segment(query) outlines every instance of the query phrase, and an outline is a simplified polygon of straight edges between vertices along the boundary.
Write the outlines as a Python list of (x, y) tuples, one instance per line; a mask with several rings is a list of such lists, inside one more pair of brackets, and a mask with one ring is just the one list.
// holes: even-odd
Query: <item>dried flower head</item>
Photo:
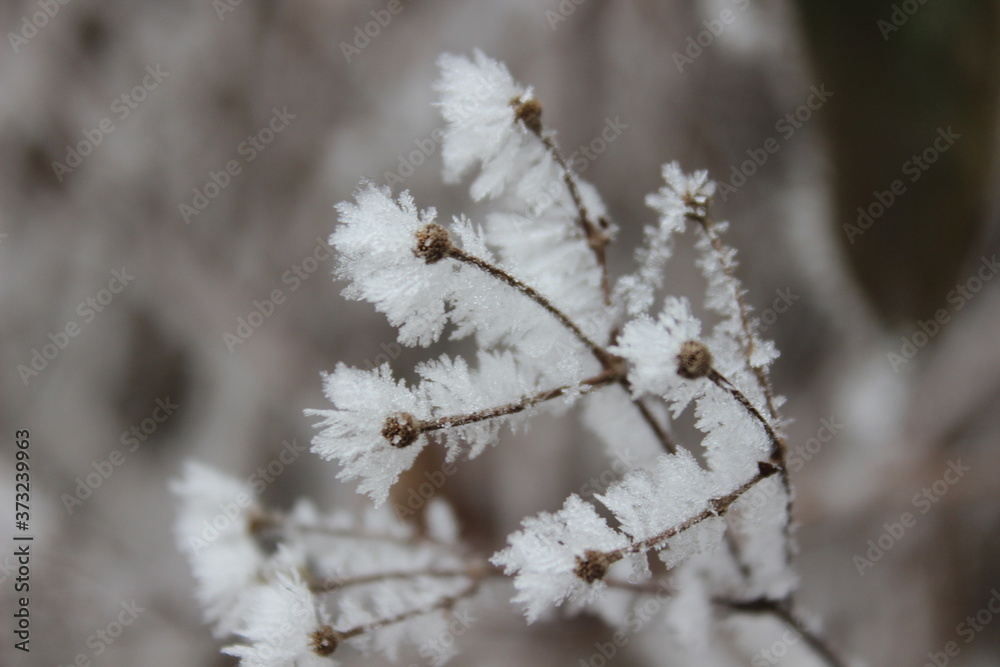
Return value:
[(324, 657), (332, 655), (338, 646), (339, 642), (339, 636), (330, 625), (324, 625), (311, 634), (311, 646), (313, 651), (317, 654)]
[(704, 343), (694, 340), (688, 340), (683, 343), (677, 356), (677, 373), (682, 377), (688, 379), (696, 379), (704, 377), (708, 374), (712, 366), (712, 356), (708, 348)]
[(453, 249), (448, 230), (438, 223), (430, 223), (417, 230), (416, 234), (417, 244), (413, 251), (415, 256), (422, 258), (429, 264), (435, 263), (448, 256)]
[(577, 556), (577, 566), (574, 572), (576, 576), (588, 583), (593, 583), (604, 579), (605, 576), (613, 563), (621, 558), (616, 554), (613, 556), (601, 551), (591, 550), (586, 551), (583, 557)]
[(536, 99), (523, 100), (520, 97), (512, 99), (511, 104), (515, 110), (515, 118), (523, 123), (532, 132), (537, 135), (541, 134), (542, 127), (541, 123), (542, 107), (541, 103)]
[(382, 436), (394, 447), (399, 448), (403, 448), (407, 447), (415, 442), (419, 436), (418, 420), (411, 414), (404, 412), (399, 412), (388, 416), (384, 422), (381, 432)]

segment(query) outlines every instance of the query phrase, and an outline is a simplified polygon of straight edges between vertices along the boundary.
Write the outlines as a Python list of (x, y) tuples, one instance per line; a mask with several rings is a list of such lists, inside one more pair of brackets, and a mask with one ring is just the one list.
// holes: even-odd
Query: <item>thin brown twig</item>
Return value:
[(782, 439), (778, 435), (770, 423), (744, 394), (731, 382), (714, 368), (711, 368), (706, 377), (720, 388), (732, 395), (745, 410), (761, 424), (771, 442), (772, 450), (771, 455), (773, 463), (781, 465), (783, 457), (782, 453), (784, 448)]
[(765, 369), (752, 363), (752, 358), (756, 350), (755, 340), (752, 329), (748, 309), (735, 272), (735, 268), (729, 260), (724, 247), (715, 227), (714, 221), (707, 213), (709, 202), (689, 202), (688, 218), (698, 222), (702, 228), (719, 260), (723, 272), (730, 281), (738, 308), (743, 336), (741, 342), (747, 363), (756, 378), (765, 397), (765, 402), (769, 413), (773, 419), (778, 419), (779, 415), (774, 404), (773, 393), (769, 378)]
[[(641, 398), (634, 398), (633, 401), (639, 411), (641, 416), (653, 432), (656, 437), (667, 452), (674, 455), (678, 449), (672, 437), (662, 426)], [(630, 387), (626, 380), (622, 380), (622, 384), (626, 391), (630, 393)]]
[(785, 539), (784, 550), (786, 563), (791, 563), (793, 555), (791, 536), (791, 520), (793, 508), (792, 491), (786, 464), (786, 454), (787, 448), (783, 439), (777, 433), (768, 421), (746, 396), (724, 376), (712, 367), (707, 374), (708, 379), (735, 398), (748, 413), (760, 423), (771, 441), (771, 464), (775, 465), (780, 471), (780, 477), (786, 496), (785, 506), (786, 514), (783, 529), (783, 534)]
[(506, 284), (516, 289), (545, 309), (552, 315), (591, 351), (605, 369), (619, 364), (620, 360), (588, 337), (572, 320), (535, 289), (519, 280), (502, 269), (478, 257), (467, 253), (453, 245), (448, 255), (459, 261), (475, 267)]
[(336, 578), (313, 581), (310, 585), (310, 589), (315, 593), (329, 593), (338, 591), (348, 587), (364, 585), (385, 581), (405, 579), (411, 579), (419, 577), (436, 578), (472, 577), (470, 570), (442, 570), (424, 569), (426, 570), (401, 571), (378, 573), (341, 578)]
[(762, 463), (758, 473), (728, 494), (720, 497), (711, 499), (704, 510), (665, 530), (647, 539), (634, 542), (627, 546), (608, 552), (603, 552), (606, 557), (613, 562), (619, 560), (628, 554), (639, 554), (656, 548), (664, 543), (669, 539), (711, 518), (724, 516), (734, 502), (758, 483), (777, 472), (777, 467), (766, 465)]
[(771, 614), (794, 629), (823, 661), (832, 667), (846, 667), (846, 663), (837, 654), (826, 639), (808, 627), (803, 620), (792, 611), (790, 603), (786, 601), (761, 598), (745, 601), (738, 601), (721, 598), (716, 598), (712, 601), (718, 605), (737, 612)]
[(598, 375), (584, 380), (574, 386), (567, 385), (525, 396), (515, 402), (482, 410), (467, 414), (442, 417), (431, 420), (418, 422), (415, 426), (418, 431), (426, 432), (470, 424), (517, 413), (546, 401), (554, 399), (574, 391), (581, 393), (587, 393), (596, 389), (619, 381), (620, 377), (618, 372), (606, 371)]
[(578, 214), (578, 222), (593, 253), (601, 272), (601, 287), (606, 305), (610, 305), (611, 292), (607, 266), (606, 247), (610, 239), (590, 218), (588, 212), (580, 194), (578, 185), (574, 176), (567, 163), (550, 135), (543, 135), (539, 132), (539, 137), (561, 169), (563, 174), (563, 180), (566, 185)]
[(415, 617), (431, 613), (440, 610), (450, 610), (461, 600), (472, 596), (478, 591), (482, 583), (482, 579), (475, 579), (457, 593), (453, 595), (444, 597), (432, 604), (424, 607), (410, 610), (367, 624), (357, 626), (344, 631), (336, 631), (338, 641), (350, 639), (384, 627), (400, 623)]
[[(780, 416), (774, 403), (773, 392), (766, 369), (751, 362), (755, 351), (755, 340), (747, 306), (737, 279), (734, 266), (729, 260), (712, 218), (708, 215), (709, 199), (698, 201), (688, 197), (688, 217), (700, 224), (718, 258), (723, 271), (730, 281), (738, 308), (742, 332), (742, 345), (747, 364), (763, 393), (767, 410), (773, 420), (779, 422)], [(771, 426), (741, 392), (732, 394), (764, 425), (773, 444), (772, 459), (781, 469), (781, 477), (786, 496), (785, 519), (783, 530), (785, 541), (785, 562), (790, 563), (793, 555), (792, 548), (791, 526), (794, 509), (794, 502), (787, 465), (787, 445), (783, 438), (779, 437)], [(731, 393), (735, 388), (727, 380)]]
[[(575, 322), (536, 290), (498, 267), (476, 256), (469, 254), (454, 246), (450, 246), (447, 252), (447, 256), (475, 267), (514, 288), (541, 306), (551, 314), (579, 340), (587, 347), (606, 371), (614, 373), (618, 381), (631, 396), (631, 392), (624, 370), (624, 359), (611, 353), (588, 337)], [(633, 402), (657, 439), (668, 453), (676, 453), (676, 445), (670, 435), (663, 428), (644, 404), (638, 399), (632, 398)]]

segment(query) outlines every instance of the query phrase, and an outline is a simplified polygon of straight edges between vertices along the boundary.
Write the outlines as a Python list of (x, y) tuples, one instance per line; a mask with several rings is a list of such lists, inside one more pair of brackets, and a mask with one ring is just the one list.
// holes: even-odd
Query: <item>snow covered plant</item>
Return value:
[[(531, 90), (515, 83), (505, 66), (476, 52), (472, 58), (441, 56), (440, 107), (447, 124), (442, 150), (445, 180), (455, 182), (472, 170), (471, 196), (492, 203), (485, 219), (441, 221), (433, 208), (419, 209), (410, 194), (362, 182), (353, 200), (338, 205), (340, 224), (331, 236), (347, 298), (369, 301), (397, 328), (400, 344), (428, 347), (448, 331), (452, 339), (473, 337), (478, 349), (474, 360), (441, 355), (416, 366), (417, 383), (396, 379), (387, 364), (367, 371), (340, 365), (323, 379), (332, 408), (306, 411), (320, 420), (312, 451), (340, 463), (339, 479), (355, 480), (376, 506), (359, 518), (340, 513), (325, 516), (306, 501), (284, 514), (256, 506), (252, 489), (195, 463), (175, 485), (183, 503), (177, 538), (193, 564), (201, 604), (219, 634), (237, 634), (242, 641), (224, 650), (248, 666), (335, 664), (339, 645), (395, 656), (401, 640), (413, 641), (430, 664), (443, 664), (456, 642), (443, 640), (455, 615), (474, 602), (486, 582), (513, 576), (514, 598), (530, 623), (557, 613), (591, 612), (623, 630), (630, 606), (669, 591), (664, 614), (680, 660), (713, 665), (735, 650), (753, 651), (737, 620), (768, 615), (792, 627), (816, 662), (842, 665), (817, 632), (800, 619), (793, 602), (791, 495), (780, 405), (767, 376), (776, 348), (760, 338), (736, 274), (735, 252), (721, 240), (726, 226), (710, 216), (714, 186), (704, 171), (686, 175), (675, 163), (663, 166), (664, 187), (646, 199), (658, 220), (647, 227), (634, 272), (611, 280), (604, 251), (616, 232), (595, 189), (575, 174), (542, 122), (542, 106)], [(449, 508), (438, 498), (428, 505), (419, 530), (388, 510), (392, 486), (426, 448), (442, 446), (448, 463), (479, 455), (498, 442), (503, 426), (519, 430), (534, 414), (577, 410), (611, 455), (627, 450), (638, 463), (592, 502), (571, 494), (559, 510), (526, 518), (505, 547), (488, 559), (463, 546)], [(676, 239), (690, 229), (707, 286), (699, 320), (686, 297), (663, 294), (663, 269)], [(696, 451), (679, 441), (672, 423), (688, 411), (703, 437)]]

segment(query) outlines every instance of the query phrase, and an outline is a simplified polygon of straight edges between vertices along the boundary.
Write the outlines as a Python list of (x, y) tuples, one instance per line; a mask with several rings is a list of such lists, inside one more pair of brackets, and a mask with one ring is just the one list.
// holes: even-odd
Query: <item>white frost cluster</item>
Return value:
[(247, 610), (236, 632), (249, 643), (225, 647), (222, 652), (239, 658), (241, 667), (321, 667), (338, 664), (327, 657), (316, 652), (318, 640), (327, 632), (332, 633), (325, 610), (318, 608), (313, 594), (294, 570), (291, 574), (278, 573), (269, 585), (255, 587), (248, 595)]
[(487, 57), (477, 49), (472, 60), (454, 54), (443, 54), (438, 62), (442, 75), (435, 88), (441, 95), (440, 107), (442, 115), (447, 123), (442, 152), (445, 182), (457, 182), (463, 174), (477, 165), (481, 167), (481, 172), (472, 185), (472, 195), (475, 200), (499, 195), (510, 178), (516, 173), (513, 168), (522, 145), (527, 139), (522, 128), (515, 123), (513, 100), (527, 101), (533, 99), (531, 91), (516, 84), (505, 65)]
[(252, 500), (254, 495), (250, 486), (201, 464), (191, 462), (186, 465), (183, 477), (172, 484), (171, 489), (182, 501), (175, 528), (175, 536), (180, 551), (189, 559), (197, 586), (197, 597), (204, 611), (205, 620), (214, 626), (216, 634), (221, 636), (233, 632), (237, 620), (244, 610), (244, 594), (266, 566), (268, 558), (253, 540), (247, 528), (249, 520), (261, 510)]
[(402, 472), (410, 468), (427, 441), (426, 435), (418, 434), (413, 442), (403, 447), (396, 446), (382, 434), (387, 420), (404, 413), (420, 420), (430, 416), (430, 405), (419, 393), (407, 388), (404, 381), (394, 381), (388, 363), (367, 372), (339, 364), (334, 373), (324, 375), (324, 391), (336, 410), (310, 410), (305, 413), (325, 418), (320, 424), (325, 430), (313, 440), (313, 451), (326, 459), (338, 459), (342, 466), (337, 478), (345, 480), (363, 478), (358, 491), (370, 495), (378, 506), (385, 501), (389, 489)]
[[(542, 142), (523, 122), (516, 120), (514, 104), (535, 101), (532, 90), (515, 83), (505, 65), (487, 57), (477, 50), (471, 59), (446, 53), (439, 60), (442, 75), (436, 89), (441, 93), (440, 109), (448, 125), (444, 135), (442, 151), (445, 181), (454, 182), (478, 164), (482, 169), (470, 186), (470, 196), (477, 201), (487, 197), (496, 200), (485, 224), (486, 239), (504, 263), (516, 268), (519, 275), (577, 321), (591, 337), (603, 341), (611, 329), (611, 318), (601, 293), (601, 272), (576, 220), (579, 214), (564, 181), (565, 172)], [(614, 227), (606, 221), (606, 209), (594, 187), (574, 175), (582, 202), (591, 221), (605, 220), (604, 234), (614, 235)]]
[(677, 374), (678, 356), (684, 343), (693, 340), (698, 341), (701, 331), (701, 322), (692, 316), (689, 302), (685, 298), (667, 297), (662, 312), (655, 321), (643, 314), (626, 324), (616, 346), (611, 349), (631, 363), (629, 378), (635, 395), (651, 394), (660, 396), (671, 404), (674, 415), (678, 415), (696, 394), (703, 390), (704, 380), (688, 380)]
[[(474, 590), (483, 565), (471, 566), (457, 540), (457, 522), (445, 502), (435, 498), (426, 509), (427, 536), (423, 536), (388, 512), (371, 509), (359, 518), (345, 512), (324, 515), (302, 500), (287, 515), (265, 510), (255, 503), (249, 486), (199, 463), (188, 463), (182, 477), (171, 485), (183, 504), (175, 529), (180, 548), (188, 557), (199, 584), (199, 598), (219, 637), (235, 635), (242, 640), (223, 651), (240, 659), (241, 667), (316, 667), (334, 664), (340, 643), (366, 654), (379, 653), (395, 660), (402, 642), (421, 647), (426, 638), (445, 632), (459, 597)], [(453, 652), (436, 652), (434, 664), (443, 664)]]
[(685, 229), (690, 202), (707, 202), (714, 192), (716, 184), (708, 179), (707, 171), (698, 171), (689, 175), (684, 173), (676, 161), (662, 165), (662, 174), (665, 184), (660, 190), (647, 196), (646, 203), (658, 213), (658, 225), (647, 225), (644, 230), (644, 243), (636, 251), (637, 270), (620, 278), (615, 286), (615, 297), (624, 304), (629, 316), (648, 312), (653, 303), (656, 292), (662, 287), (665, 266), (672, 253), (673, 239)]
[[(445, 356), (420, 364), (416, 370), (422, 381), (410, 389), (402, 380), (395, 381), (387, 364), (366, 372), (340, 364), (333, 373), (324, 376), (325, 394), (335, 407), (331, 410), (307, 410), (305, 414), (324, 418), (318, 425), (324, 429), (313, 439), (313, 450), (325, 459), (337, 459), (342, 466), (337, 478), (345, 480), (361, 479), (358, 490), (369, 495), (378, 506), (386, 500), (390, 489), (402, 472), (410, 468), (432, 434), (445, 442), (449, 463), (463, 453), (471, 459), (497, 441), (501, 427), (505, 425), (515, 428), (538, 409), (558, 409), (561, 404), (555, 401), (500, 417), (444, 427), (450, 417), (469, 414), (516, 402), (535, 391), (537, 381), (521, 369), (510, 353), (479, 352), (477, 368), (470, 368), (465, 359)], [(385, 428), (390, 420), (415, 431), (412, 442), (402, 441), (397, 434), (394, 442), (386, 435)], [(425, 424), (443, 421), (436, 429), (424, 431)]]
[[(391, 488), (427, 446), (444, 446), (447, 461), (476, 456), (498, 441), (503, 426), (518, 430), (539, 411), (564, 411), (584, 396), (584, 420), (615, 460), (628, 464), (591, 502), (573, 493), (557, 512), (528, 517), (490, 562), (510, 576), (529, 623), (559, 606), (597, 611), (609, 619), (630, 595), (651, 594), (649, 558), (658, 556), (682, 589), (665, 616), (680, 645), (706, 646), (708, 621), (714, 597), (781, 598), (795, 587), (788, 565), (787, 480), (781, 475), (780, 398), (772, 394), (764, 371), (778, 354), (772, 343), (760, 339), (735, 272), (735, 253), (720, 237), (727, 226), (708, 217), (715, 186), (704, 171), (686, 175), (675, 162), (663, 166), (664, 186), (646, 200), (659, 219), (647, 228), (634, 272), (610, 283), (602, 249), (616, 231), (599, 196), (561, 157), (532, 90), (516, 83), (505, 66), (476, 50), (472, 57), (441, 55), (440, 108), (447, 123), (442, 148), (445, 181), (454, 182), (475, 171), (469, 191), (473, 200), (491, 200), (482, 227), (460, 215), (441, 225), (433, 208), (418, 210), (412, 196), (362, 182), (353, 201), (338, 204), (340, 223), (330, 239), (338, 254), (337, 277), (347, 282), (344, 296), (370, 302), (396, 327), (400, 344), (428, 347), (443, 337), (472, 338), (478, 350), (467, 358), (439, 355), (415, 366), (415, 382), (395, 378), (388, 364), (367, 371), (340, 365), (322, 381), (332, 408), (305, 411), (320, 419), (312, 451), (340, 464), (339, 479), (352, 481), (380, 507), (388, 500)], [(239, 634), (245, 641), (226, 650), (247, 666), (328, 665), (338, 643), (395, 659), (401, 642), (421, 644), (447, 630), (448, 615), (469, 601), (489, 567), (459, 544), (455, 519), (444, 503), (429, 503), (422, 533), (382, 511), (324, 516), (305, 502), (286, 515), (266, 512), (255, 504), (250, 488), (193, 464), (174, 488), (183, 500), (177, 540), (192, 562), (206, 616), (220, 634)], [(704, 309), (718, 318), (705, 328), (687, 298), (663, 294), (663, 271), (676, 239), (690, 223), (706, 284)], [(675, 437), (672, 424), (690, 405), (701, 440), (698, 456)], [(766, 512), (749, 511), (745, 493), (755, 487), (769, 490)], [(432, 664), (444, 664), (453, 650), (428, 649)], [(734, 537), (727, 549), (717, 549), (728, 529)]]
[(589, 550), (606, 552), (624, 548), (629, 545), (626, 536), (608, 526), (591, 505), (574, 494), (567, 499), (562, 509), (555, 513), (546, 513), (524, 519), (523, 530), (510, 536), (508, 548), (494, 555), (492, 563), (503, 568), (507, 574), (517, 573), (514, 584), (518, 592), (513, 601), (525, 604), (525, 613), (529, 622), (534, 622), (546, 608), (554, 604), (559, 606), (565, 599), (581, 603), (593, 598), (603, 587), (604, 581), (586, 582), (576, 574), (581, 559), (585, 559)]

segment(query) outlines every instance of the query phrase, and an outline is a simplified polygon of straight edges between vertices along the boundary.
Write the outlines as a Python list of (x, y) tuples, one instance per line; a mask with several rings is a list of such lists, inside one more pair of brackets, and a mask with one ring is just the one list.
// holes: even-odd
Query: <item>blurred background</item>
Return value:
[[(405, 2), (382, 24), (388, 2), (30, 2), (0, 4), (4, 43), (0, 50), (0, 411), (4, 516), (13, 506), (14, 432), (31, 431), (31, 654), (12, 649), (13, 572), (10, 556), (0, 556), (4, 624), (0, 663), (68, 666), (81, 655), (97, 666), (226, 665), (193, 597), (193, 579), (171, 536), (176, 504), (167, 487), (185, 459), (199, 459), (246, 479), (290, 443), (306, 445), (314, 432), (302, 409), (325, 406), (318, 374), (340, 361), (364, 367), (389, 359), (400, 375), (439, 350), (401, 350), (384, 318), (367, 305), (342, 299), (324, 244), (335, 223), (334, 204), (349, 197), (362, 176), (412, 191), (419, 205), (476, 216), (465, 185), (442, 186), (433, 84), (438, 53), (482, 51), (507, 63), (517, 81), (533, 86), (565, 154), (588, 147), (593, 154), (582, 177), (597, 185), (621, 231), (610, 258), (613, 275), (626, 273), (643, 225), (655, 220), (643, 197), (661, 186), (660, 164), (675, 159), (724, 183), (714, 213), (729, 221), (749, 299), (782, 353), (773, 371), (799, 468), (795, 473), (802, 604), (845, 654), (874, 665), (921, 665), (956, 641), (952, 665), (1000, 664), (1000, 619), (987, 606), (1000, 596), (1000, 344), (997, 106), (1000, 10), (995, 2), (812, 0)], [(460, 469), (439, 492), (455, 505), (471, 544), (488, 554), (499, 548), (523, 516), (554, 509), (607, 465), (600, 447), (572, 415), (539, 421)], [(577, 665), (610, 630), (590, 617), (527, 626), (502, 596), (464, 638), (456, 665)], [(265, 490), (263, 502), (283, 508), (305, 494), (324, 507), (362, 507), (368, 501), (334, 480), (337, 467), (306, 452)], [(652, 631), (629, 643), (612, 665), (683, 665)], [(696, 297), (701, 288), (683, 247), (667, 278), (672, 291)], [(92, 639), (132, 601), (144, 611), (109, 644)], [(13, 516), (0, 524), (1, 554), (10, 553)], [(396, 490), (402, 496), (423, 479), (419, 469)], [(345, 665), (383, 664), (344, 651)], [(916, 519), (901, 535), (893, 527), (907, 511)], [(759, 637), (761, 651), (778, 639), (781, 627)], [(804, 664), (793, 651), (779, 664)]]

